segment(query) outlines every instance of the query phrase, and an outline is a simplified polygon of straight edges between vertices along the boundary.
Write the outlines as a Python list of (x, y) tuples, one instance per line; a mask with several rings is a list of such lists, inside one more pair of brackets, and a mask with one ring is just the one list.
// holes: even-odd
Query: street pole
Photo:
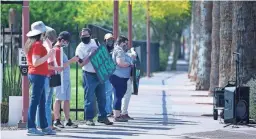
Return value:
[[(24, 123), (24, 125), (27, 121), (29, 102), (29, 85), (28, 76), (22, 76), (22, 97), (23, 101), (22, 108), (22, 123)], [(24, 50), (25, 41), (26, 43), (27, 37), (26, 35), (29, 31), (30, 24), (29, 13), (29, 1), (23, 1), (22, 12), (22, 47)]]
[(149, 4), (149, 0), (147, 2), (147, 77), (150, 77), (150, 13)]
[(118, 0), (114, 0), (114, 9), (113, 24), (113, 35), (114, 39), (117, 39), (119, 30), (119, 1)]
[(132, 0), (129, 0), (128, 3), (128, 47), (131, 48), (132, 46)]

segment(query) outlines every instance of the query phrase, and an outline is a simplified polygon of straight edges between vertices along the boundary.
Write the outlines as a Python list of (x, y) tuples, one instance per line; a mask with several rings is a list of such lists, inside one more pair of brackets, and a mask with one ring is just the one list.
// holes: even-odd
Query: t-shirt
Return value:
[[(61, 66), (61, 61), (60, 63), (61, 57), (60, 59), (61, 52), (60, 47), (56, 46), (58, 47), (55, 47), (56, 57), (56, 59), (58, 66)], [(56, 66), (57, 66), (57, 65), (56, 64)]]
[(42, 45), (42, 41), (36, 41), (31, 47), (27, 55), (28, 67), (28, 73), (30, 74), (34, 74), (47, 76), (48, 74), (48, 65), (47, 61), (46, 61), (40, 65), (36, 67), (33, 66), (32, 57), (32, 55), (37, 55), (41, 57), (45, 57), (43, 56), (47, 55), (47, 51), (45, 47)]
[[(98, 47), (94, 39), (91, 39), (90, 43), (89, 44), (85, 44), (82, 42), (77, 46), (75, 54), (78, 56), (79, 56), (80, 59), (84, 59), (84, 58), (89, 56), (90, 52), (94, 49), (98, 48)], [(95, 71), (90, 61), (89, 63), (83, 66), (82, 69), (83, 70), (88, 72), (95, 73)]]
[[(119, 58), (126, 62), (131, 63), (132, 63), (132, 58), (126, 53), (125, 53), (123, 49), (117, 45), (116, 45), (113, 50), (112, 58), (115, 63), (116, 63), (116, 59)], [(116, 64), (116, 69), (114, 73), (113, 74), (121, 78), (129, 78), (131, 74), (131, 67), (124, 67), (126, 68), (118, 66), (118, 64)]]

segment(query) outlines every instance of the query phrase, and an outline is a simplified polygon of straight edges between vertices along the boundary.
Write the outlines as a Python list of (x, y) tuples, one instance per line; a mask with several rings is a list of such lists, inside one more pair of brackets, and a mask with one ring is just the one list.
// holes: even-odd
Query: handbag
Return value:
[[(56, 87), (61, 85), (61, 75), (57, 72), (55, 70), (55, 74), (50, 76), (50, 80), (49, 83), (50, 81), (49, 85), (50, 83), (50, 87)], [(56, 58), (55, 56), (54, 61), (54, 66), (56, 66), (57, 65)]]

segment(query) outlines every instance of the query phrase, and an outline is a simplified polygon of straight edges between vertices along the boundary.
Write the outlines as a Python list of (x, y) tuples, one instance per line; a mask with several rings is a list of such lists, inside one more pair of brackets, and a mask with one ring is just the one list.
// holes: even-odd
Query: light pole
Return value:
[(117, 39), (119, 30), (119, 1), (118, 0), (114, 0), (114, 9), (113, 24), (113, 33), (114, 39)]
[[(23, 101), (22, 108), (22, 122), (24, 125), (27, 121), (29, 102), (29, 87), (28, 76), (26, 75), (27, 76), (22, 76), (22, 97)], [(27, 37), (26, 35), (29, 31), (30, 24), (29, 13), (29, 1), (23, 1), (22, 12), (22, 47), (24, 50), (25, 41), (26, 43)]]
[(128, 47), (131, 48), (132, 46), (132, 0), (129, 0), (128, 3)]

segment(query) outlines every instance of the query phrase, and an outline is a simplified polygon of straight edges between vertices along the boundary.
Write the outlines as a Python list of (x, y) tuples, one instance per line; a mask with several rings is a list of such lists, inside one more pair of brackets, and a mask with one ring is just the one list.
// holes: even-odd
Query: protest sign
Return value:
[(114, 73), (116, 66), (112, 59), (112, 58), (109, 53), (105, 46), (99, 46), (95, 53), (93, 53), (90, 57), (90, 61), (94, 68), (99, 79), (101, 83), (103, 83), (107, 80), (108, 80), (110, 76)]

